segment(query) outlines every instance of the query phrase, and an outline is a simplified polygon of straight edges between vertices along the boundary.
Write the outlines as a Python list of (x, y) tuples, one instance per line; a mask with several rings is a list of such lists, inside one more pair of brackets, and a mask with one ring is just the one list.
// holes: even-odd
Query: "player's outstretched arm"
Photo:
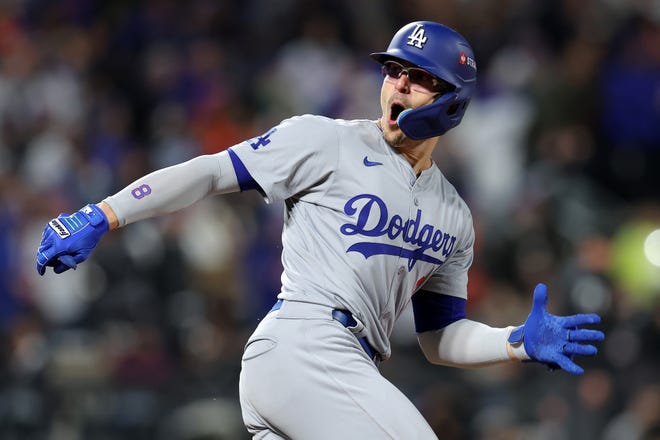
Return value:
[(589, 343), (603, 340), (605, 336), (602, 331), (582, 328), (586, 325), (596, 324), (600, 322), (600, 317), (596, 314), (578, 314), (570, 316), (558, 316), (548, 313), (546, 309), (547, 299), (547, 287), (543, 284), (539, 284), (535, 287), (532, 310), (524, 324), (512, 330), (507, 342), (513, 347), (522, 347), (531, 360), (546, 364), (552, 368), (560, 368), (570, 373), (578, 375), (582, 374), (585, 370), (573, 362), (574, 355), (592, 356), (597, 353), (597, 348)]
[(532, 310), (524, 324), (518, 327), (496, 328), (465, 318), (459, 319), (439, 329), (427, 331), (418, 334), (419, 344), (427, 359), (434, 364), (466, 368), (482, 367), (505, 362), (518, 361), (530, 361), (543, 363), (553, 368), (561, 368), (573, 374), (582, 374), (584, 370), (573, 362), (573, 355), (594, 355), (598, 352), (595, 346), (583, 343), (604, 340), (604, 335), (601, 331), (582, 328), (584, 325), (595, 324), (601, 320), (596, 314), (581, 314), (564, 317), (552, 315), (546, 311), (547, 287), (540, 283), (535, 290)]
[(53, 267), (55, 273), (61, 273), (70, 269), (75, 269), (79, 263), (85, 261), (105, 233), (109, 230), (140, 220), (180, 210), (209, 195), (238, 191), (240, 187), (230, 158), (227, 151), (213, 155), (199, 156), (189, 161), (148, 174), (97, 205), (90, 204), (73, 214), (61, 214), (47, 223), (36, 256), (36, 267), (39, 274), (43, 276), (48, 266)]

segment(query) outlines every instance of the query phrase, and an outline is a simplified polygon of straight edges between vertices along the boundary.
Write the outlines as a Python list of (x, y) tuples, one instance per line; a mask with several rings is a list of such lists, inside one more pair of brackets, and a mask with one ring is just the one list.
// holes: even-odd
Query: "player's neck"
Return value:
[(408, 161), (416, 175), (419, 176), (422, 171), (431, 167), (433, 163), (431, 159), (431, 156), (437, 144), (439, 138), (437, 137), (421, 140), (414, 140), (407, 137), (400, 131), (396, 132), (392, 131), (383, 130), (383, 126), (381, 121), (377, 119), (376, 124), (383, 134), (383, 137), (387, 144), (396, 152), (404, 157)]
[(432, 154), (437, 144), (438, 138), (433, 138), (417, 141), (407, 138), (394, 149), (405, 158), (411, 166), (416, 175), (419, 176), (421, 172), (429, 168), (433, 165)]
[(415, 174), (418, 176), (425, 170), (431, 167), (433, 163), (431, 158), (431, 154), (432, 150), (428, 151), (410, 150), (400, 150), (399, 148), (398, 153), (400, 154), (409, 162)]

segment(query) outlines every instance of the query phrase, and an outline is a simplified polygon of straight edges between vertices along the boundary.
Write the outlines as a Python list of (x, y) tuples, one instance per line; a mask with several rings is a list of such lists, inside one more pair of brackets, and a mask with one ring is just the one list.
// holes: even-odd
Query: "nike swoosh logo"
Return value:
[(379, 165), (383, 165), (383, 163), (374, 161), (370, 161), (366, 155), (363, 160), (363, 164), (368, 167), (378, 166)]

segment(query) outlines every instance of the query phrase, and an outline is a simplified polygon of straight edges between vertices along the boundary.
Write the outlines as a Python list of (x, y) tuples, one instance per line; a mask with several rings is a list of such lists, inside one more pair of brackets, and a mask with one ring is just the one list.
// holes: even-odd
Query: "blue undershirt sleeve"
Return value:
[(416, 333), (420, 333), (443, 328), (452, 323), (466, 317), (466, 299), (456, 297), (423, 290), (420, 290), (413, 295), (412, 302)]
[(253, 178), (245, 166), (237, 155), (230, 149), (227, 149), (232, 162), (237, 178), (239, 186), (241, 191), (245, 191), (253, 189), (257, 190), (263, 194), (263, 190), (259, 185)]

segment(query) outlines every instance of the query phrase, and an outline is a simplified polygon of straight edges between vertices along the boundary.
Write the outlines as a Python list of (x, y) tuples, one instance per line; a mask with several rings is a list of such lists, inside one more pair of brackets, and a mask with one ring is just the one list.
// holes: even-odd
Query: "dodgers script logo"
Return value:
[(359, 252), (366, 258), (376, 255), (385, 255), (400, 256), (408, 259), (408, 270), (411, 271), (417, 261), (422, 261), (440, 265), (445, 262), (425, 252), (429, 250), (440, 252), (443, 257), (448, 257), (454, 249), (456, 237), (437, 229), (431, 224), (421, 224), (422, 211), (418, 209), (415, 218), (405, 220), (397, 214), (390, 216), (385, 202), (377, 196), (370, 194), (360, 194), (348, 200), (344, 207), (344, 212), (351, 217), (357, 215), (355, 223), (346, 223), (340, 227), (340, 232), (347, 236), (360, 234), (367, 237), (380, 237), (387, 236), (391, 241), (400, 236), (404, 242), (414, 247), (408, 248), (380, 242), (359, 242), (350, 246), (346, 252)]

